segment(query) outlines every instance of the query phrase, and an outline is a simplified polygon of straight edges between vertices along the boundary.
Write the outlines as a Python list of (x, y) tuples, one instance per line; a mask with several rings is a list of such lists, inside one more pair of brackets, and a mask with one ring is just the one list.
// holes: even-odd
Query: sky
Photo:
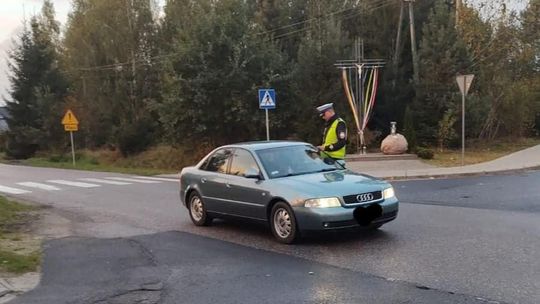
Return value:
[[(0, 0), (0, 105), (3, 105), (3, 96), (7, 96), (7, 90), (9, 87), (7, 56), (6, 52), (13, 48), (12, 40), (17, 37), (17, 33), (21, 31), (24, 18), (27, 18), (40, 12), (42, 3), (42, 0)], [(56, 12), (57, 20), (65, 24), (70, 7), (71, 0), (53, 0)]]
[[(7, 96), (7, 91), (9, 87), (7, 56), (6, 52), (13, 48), (12, 40), (16, 38), (22, 27), (23, 21), (31, 16), (39, 13), (43, 0), (0, 0), (0, 91), (0, 107), (3, 103), (3, 96)], [(57, 20), (64, 26), (71, 6), (71, 0), (52, 0), (55, 8)], [(508, 3), (509, 8), (515, 10), (521, 10), (526, 7), (528, 0), (492, 0)], [(472, 2), (485, 1), (487, 0), (466, 0), (466, 2)], [(165, 0), (157, 0), (162, 6)]]

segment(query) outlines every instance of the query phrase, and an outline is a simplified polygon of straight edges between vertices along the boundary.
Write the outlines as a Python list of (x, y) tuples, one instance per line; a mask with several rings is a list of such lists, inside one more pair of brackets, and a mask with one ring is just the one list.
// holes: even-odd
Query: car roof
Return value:
[(242, 148), (254, 151), (259, 150), (274, 148), (278, 148), (291, 146), (306, 145), (310, 145), (309, 143), (296, 141), (276, 140), (269, 141), (258, 141), (244, 142), (223, 146), (226, 147)]

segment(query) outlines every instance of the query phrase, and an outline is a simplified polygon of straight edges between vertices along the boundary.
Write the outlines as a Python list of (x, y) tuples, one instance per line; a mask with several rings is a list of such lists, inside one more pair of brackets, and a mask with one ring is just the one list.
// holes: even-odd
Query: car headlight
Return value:
[(384, 199), (388, 199), (393, 197), (395, 196), (395, 192), (393, 188), (394, 187), (392, 187), (385, 189), (383, 192), (383, 197)]
[(341, 203), (337, 197), (331, 197), (329, 198), (323, 198), (309, 199), (304, 202), (304, 206), (310, 208), (326, 208), (337, 207), (341, 207)]

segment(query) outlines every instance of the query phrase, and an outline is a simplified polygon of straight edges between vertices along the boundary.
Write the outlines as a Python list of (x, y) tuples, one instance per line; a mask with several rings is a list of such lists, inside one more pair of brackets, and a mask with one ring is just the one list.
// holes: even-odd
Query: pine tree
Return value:
[(10, 53), (11, 65), (11, 79), (10, 99), (6, 100), (8, 110), (10, 114), (8, 121), (9, 126), (7, 155), (17, 158), (24, 158), (32, 156), (38, 148), (51, 148), (58, 145), (62, 142), (61, 117), (63, 113), (63, 100), (67, 91), (67, 83), (59, 69), (57, 50), (57, 39), (59, 32), (59, 28), (54, 18), (54, 9), (51, 1), (45, 1), (40, 15), (31, 18), (29, 23), (30, 29), (26, 23), (17, 47)]
[(438, 125), (444, 114), (450, 108), (455, 108), (460, 100), (456, 88), (455, 79), (456, 75), (466, 72), (466, 67), (470, 65), (470, 59), (465, 46), (455, 27), (453, 11), (446, 1), (438, 0), (422, 30), (422, 37), (419, 54), (420, 60), (420, 81), (416, 88), (416, 98), (413, 109), (417, 126), (417, 133), (419, 144), (424, 145), (436, 144)]
[(10, 78), (11, 86), (9, 91), (10, 99), (5, 100), (9, 114), (7, 121), (10, 129), (7, 135), (7, 141), (6, 152), (7, 156), (17, 158), (27, 158), (32, 156), (39, 147), (40, 140), (43, 136), (39, 129), (40, 125), (40, 115), (38, 111), (37, 102), (34, 93), (34, 84), (38, 82), (40, 74), (35, 68), (38, 61), (36, 54), (36, 48), (31, 36), (31, 33), (25, 24), (24, 29), (20, 36), (18, 46), (10, 53), (11, 65), (10, 63), (11, 74)]
[[(164, 67), (162, 101), (157, 105), (161, 120), (168, 138), (175, 143), (208, 143), (213, 146), (224, 143), (249, 139), (264, 138), (264, 112), (259, 110), (256, 98), (257, 89), (264, 85), (273, 86), (277, 92), (283, 93), (278, 80), (287, 75), (286, 66), (276, 45), (265, 37), (257, 36), (251, 22), (254, 13), (253, 8), (244, 1), (238, 0), (213, 1), (208, 9), (202, 11), (200, 7), (189, 7), (192, 11), (183, 13), (195, 15), (189, 27), (181, 27), (174, 38), (175, 42), (173, 46), (175, 54)], [(281, 102), (278, 108), (286, 112), (287, 105)], [(200, 5), (206, 5), (203, 1)], [(173, 22), (164, 21), (168, 24)]]

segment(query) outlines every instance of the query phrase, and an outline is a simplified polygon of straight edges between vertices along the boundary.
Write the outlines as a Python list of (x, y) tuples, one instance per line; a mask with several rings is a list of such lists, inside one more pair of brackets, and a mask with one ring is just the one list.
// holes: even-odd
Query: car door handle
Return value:
[(227, 183), (226, 186), (227, 188), (231, 188), (231, 185)]
[(205, 178), (201, 178), (201, 182), (204, 183), (206, 183), (207, 179)]

